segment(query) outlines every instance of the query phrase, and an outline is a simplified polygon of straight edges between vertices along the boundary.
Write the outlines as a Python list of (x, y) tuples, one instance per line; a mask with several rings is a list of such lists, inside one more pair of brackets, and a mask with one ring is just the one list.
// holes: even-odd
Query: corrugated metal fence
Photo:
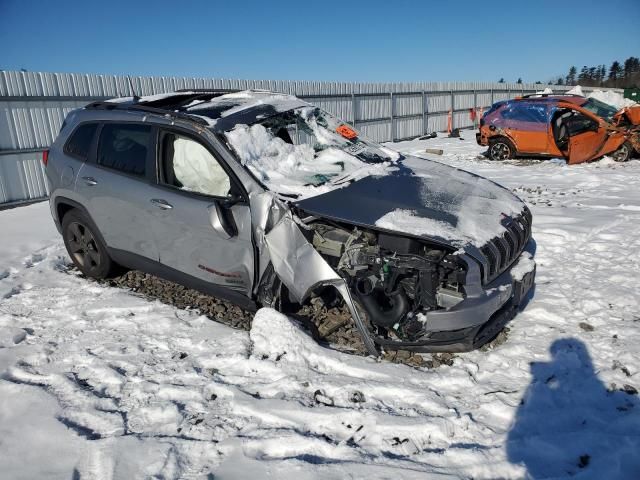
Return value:
[[(453, 128), (471, 127), (470, 109), (486, 108), (496, 101), (510, 98), (544, 89), (544, 85), (477, 82), (358, 83), (299, 81), (240, 80), (175, 77), (130, 77), (136, 94), (147, 95), (187, 88), (262, 89), (295, 94), (341, 118), (352, 123), (365, 135), (379, 142), (412, 138), (434, 131), (444, 131), (447, 127), (448, 114), (451, 109)], [(18, 201), (26, 201), (47, 196), (48, 190), (40, 160), (42, 151), (54, 140), (67, 113), (92, 101), (133, 94), (126, 76), (0, 71), (0, 194), (0, 204)], [(553, 86), (554, 91), (565, 91), (568, 87)]]

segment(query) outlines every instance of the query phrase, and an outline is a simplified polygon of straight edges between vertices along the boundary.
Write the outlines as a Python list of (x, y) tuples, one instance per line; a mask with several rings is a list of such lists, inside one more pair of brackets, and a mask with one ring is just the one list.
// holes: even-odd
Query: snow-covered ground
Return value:
[(640, 478), (640, 365), (640, 160), (618, 165), (608, 160), (568, 167), (561, 161), (513, 161), (498, 164), (482, 158), (471, 131), (464, 131), (465, 140), (443, 138), (394, 144), (394, 149), (421, 155), (425, 148), (442, 148), (445, 153), (435, 159), (484, 175), (515, 190), (533, 209), (538, 273), (534, 296), (511, 324), (507, 341), (491, 350), (457, 355), (451, 366), (418, 369), (341, 353), (317, 345), (289, 319), (266, 308), (257, 313), (250, 333), (234, 330), (192, 312), (146, 300), (125, 290), (102, 286), (66, 271), (68, 260), (45, 203), (0, 212), (0, 478), (126, 479), (139, 478), (208, 478), (374, 478)]

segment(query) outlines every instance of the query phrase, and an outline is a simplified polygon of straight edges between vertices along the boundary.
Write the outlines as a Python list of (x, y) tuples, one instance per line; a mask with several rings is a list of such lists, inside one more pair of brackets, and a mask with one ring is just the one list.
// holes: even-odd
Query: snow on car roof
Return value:
[(258, 121), (283, 112), (310, 105), (306, 102), (292, 95), (262, 90), (248, 90), (226, 93), (213, 90), (194, 90), (167, 93), (141, 97), (136, 100), (132, 97), (115, 98), (106, 102), (131, 106), (132, 105), (149, 106), (189, 114), (206, 120), (208, 125), (218, 132), (228, 131), (240, 124), (250, 125)]
[(238, 124), (251, 124), (279, 113), (310, 105), (308, 103), (292, 95), (259, 90), (247, 90), (239, 92), (226, 94), (202, 101), (195, 101), (183, 109), (185, 113), (194, 114), (208, 119), (211, 127), (220, 132), (230, 130)]

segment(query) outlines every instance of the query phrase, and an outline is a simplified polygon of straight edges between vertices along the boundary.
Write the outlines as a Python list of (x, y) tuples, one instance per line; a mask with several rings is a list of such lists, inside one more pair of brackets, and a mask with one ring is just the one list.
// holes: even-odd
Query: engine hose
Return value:
[(395, 291), (388, 294), (391, 305), (391, 309), (384, 309), (378, 302), (373, 294), (375, 290), (368, 279), (360, 279), (356, 284), (355, 292), (363, 307), (367, 313), (371, 322), (376, 325), (387, 328), (391, 328), (404, 316), (408, 309), (409, 303), (405, 293), (401, 286)]

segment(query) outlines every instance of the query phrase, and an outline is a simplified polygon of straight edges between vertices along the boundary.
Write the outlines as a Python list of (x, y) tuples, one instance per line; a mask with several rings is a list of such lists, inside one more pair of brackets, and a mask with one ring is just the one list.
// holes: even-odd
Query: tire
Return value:
[(81, 211), (73, 209), (64, 215), (62, 222), (62, 234), (66, 249), (73, 262), (80, 271), (87, 277), (99, 279), (103, 279), (108, 277), (115, 273), (117, 266), (109, 256), (107, 249), (93, 223)]
[(516, 149), (512, 142), (506, 138), (501, 137), (497, 139), (490, 140), (489, 144), (489, 148), (488, 155), (491, 160), (498, 161), (510, 159), (514, 158), (516, 151)]
[(615, 162), (627, 162), (631, 157), (633, 152), (633, 148), (630, 142), (626, 141), (611, 155)]

